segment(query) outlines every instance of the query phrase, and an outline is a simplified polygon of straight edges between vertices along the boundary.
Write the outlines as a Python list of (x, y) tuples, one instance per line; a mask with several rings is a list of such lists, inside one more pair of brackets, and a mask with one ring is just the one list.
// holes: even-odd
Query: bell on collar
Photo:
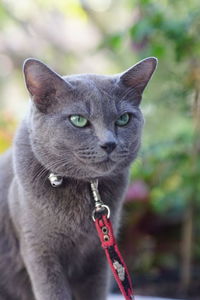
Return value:
[(48, 178), (50, 182), (52, 187), (58, 187), (62, 184), (63, 180), (63, 177), (57, 175), (53, 173), (50, 173), (48, 177)]

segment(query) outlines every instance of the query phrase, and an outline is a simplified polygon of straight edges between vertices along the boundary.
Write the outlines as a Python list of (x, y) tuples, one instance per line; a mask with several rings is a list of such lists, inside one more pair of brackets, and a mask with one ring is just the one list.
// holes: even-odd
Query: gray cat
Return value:
[[(50, 69), (43, 63), (35, 59), (26, 60), (24, 66), (24, 73), (26, 85), (31, 97), (29, 110), (16, 135), (13, 148), (0, 157), (0, 300), (106, 300), (109, 284), (109, 275), (106, 259), (100, 244), (91, 215), (94, 208), (94, 202), (90, 188), (90, 180), (99, 179), (99, 190), (102, 199), (111, 209), (111, 219), (115, 232), (117, 231), (122, 202), (127, 185), (129, 166), (136, 156), (140, 145), (143, 118), (139, 107), (143, 90), (150, 79), (156, 67), (157, 62), (156, 58), (147, 58), (120, 75), (108, 76), (87, 74), (62, 77)], [(48, 176), (52, 172), (64, 178), (62, 184), (56, 188), (51, 186)]]

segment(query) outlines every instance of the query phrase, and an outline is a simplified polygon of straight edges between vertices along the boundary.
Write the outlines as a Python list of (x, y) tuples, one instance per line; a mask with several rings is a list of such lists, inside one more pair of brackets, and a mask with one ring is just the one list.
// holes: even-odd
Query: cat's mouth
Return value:
[(113, 161), (110, 157), (108, 157), (103, 160), (99, 162), (95, 162), (91, 164), (93, 165), (98, 166), (104, 165), (103, 166), (105, 165), (106, 166), (111, 166), (117, 162)]
[(84, 164), (91, 165), (95, 165), (108, 164), (112, 164), (116, 163), (109, 155), (107, 156), (100, 158), (102, 159), (98, 158), (88, 159), (87, 158), (77, 157), (79, 160), (80, 161)]
[(96, 174), (98, 176), (102, 176), (111, 174), (114, 170), (116, 166), (116, 163), (109, 159), (105, 159), (104, 161), (96, 163), (91, 164), (90, 166), (90, 170)]
[(83, 165), (91, 170), (94, 170), (98, 172), (105, 172), (112, 171), (114, 168), (116, 164), (116, 163), (109, 155), (101, 159), (83, 159), (79, 157), (77, 157), (78, 159)]

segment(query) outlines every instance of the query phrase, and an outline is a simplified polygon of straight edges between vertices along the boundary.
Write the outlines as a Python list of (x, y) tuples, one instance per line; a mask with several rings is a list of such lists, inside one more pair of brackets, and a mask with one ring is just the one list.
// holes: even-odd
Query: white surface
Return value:
[[(135, 296), (135, 300), (174, 300), (176, 299), (162, 298), (154, 297), (142, 296)], [(108, 298), (108, 300), (123, 300), (125, 299), (121, 296), (117, 295), (110, 295)]]

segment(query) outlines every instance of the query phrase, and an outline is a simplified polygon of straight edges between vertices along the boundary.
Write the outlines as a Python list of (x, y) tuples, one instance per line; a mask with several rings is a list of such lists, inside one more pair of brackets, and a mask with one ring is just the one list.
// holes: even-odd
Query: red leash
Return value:
[(108, 206), (104, 205), (100, 197), (98, 190), (98, 181), (91, 182), (91, 186), (95, 202), (95, 209), (93, 213), (92, 217), (95, 223), (96, 227), (101, 243), (102, 247), (105, 251), (106, 256), (111, 269), (115, 279), (119, 287), (121, 292), (126, 300), (132, 300), (134, 299), (131, 279), (127, 268), (125, 263), (120, 252), (115, 239), (111, 223), (109, 218), (110, 216), (110, 210)]

